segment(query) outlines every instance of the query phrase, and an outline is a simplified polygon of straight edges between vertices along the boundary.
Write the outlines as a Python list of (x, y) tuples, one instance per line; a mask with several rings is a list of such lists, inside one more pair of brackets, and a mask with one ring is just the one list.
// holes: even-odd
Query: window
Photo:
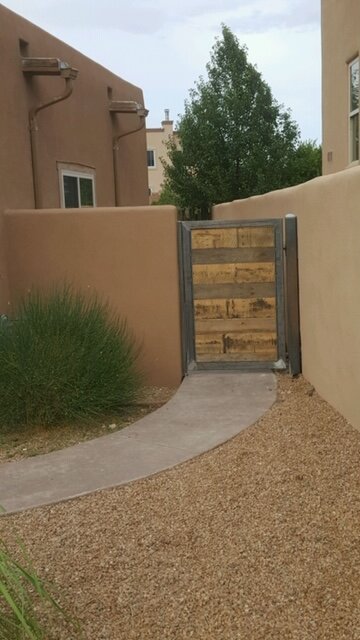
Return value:
[(96, 205), (95, 198), (95, 175), (93, 170), (84, 169), (84, 171), (79, 171), (71, 170), (64, 168), (66, 169), (60, 169), (60, 182), (61, 206), (65, 208), (77, 208), (92, 207)]
[(155, 158), (155, 150), (151, 149), (148, 149), (147, 152), (147, 164), (149, 168), (154, 168), (156, 167)]
[(350, 162), (359, 161), (359, 57), (349, 64), (349, 152), (350, 150), (349, 156)]

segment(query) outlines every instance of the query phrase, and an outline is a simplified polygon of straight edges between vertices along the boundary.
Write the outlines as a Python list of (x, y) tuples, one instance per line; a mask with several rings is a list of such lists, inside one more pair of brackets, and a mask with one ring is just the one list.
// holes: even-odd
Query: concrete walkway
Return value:
[(193, 374), (185, 378), (179, 390), (166, 405), (132, 425), (118, 432), (51, 453), (0, 465), (0, 503), (6, 512), (13, 512), (78, 496), (100, 489), (120, 485), (152, 474), (194, 457), (226, 441), (257, 420), (276, 400), (276, 381), (273, 373), (215, 373), (205, 372)]

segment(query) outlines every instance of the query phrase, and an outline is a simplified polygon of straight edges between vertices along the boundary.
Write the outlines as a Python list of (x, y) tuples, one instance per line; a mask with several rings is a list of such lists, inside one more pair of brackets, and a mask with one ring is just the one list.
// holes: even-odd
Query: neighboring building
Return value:
[(159, 197), (164, 179), (164, 171), (161, 158), (168, 160), (168, 155), (166, 145), (170, 137), (177, 136), (173, 129), (173, 121), (169, 119), (169, 110), (165, 108), (165, 118), (161, 123), (161, 128), (146, 128), (147, 152), (148, 178), (150, 202), (155, 202)]
[(359, 62), (360, 40), (360, 0), (322, 0), (322, 87), (323, 121), (323, 174), (329, 174), (359, 164)]
[(0, 36), (1, 46), (0, 69), (1, 84), (0, 103), (0, 208), (47, 208), (87, 206), (141, 205), (148, 203), (145, 120), (146, 112), (143, 106), (143, 94), (139, 88), (120, 78), (26, 20), (0, 5)]

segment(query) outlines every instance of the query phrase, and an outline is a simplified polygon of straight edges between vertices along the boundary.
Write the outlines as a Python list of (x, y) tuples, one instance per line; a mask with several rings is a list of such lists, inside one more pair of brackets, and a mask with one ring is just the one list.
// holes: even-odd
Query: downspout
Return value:
[(43, 103), (30, 110), (29, 115), (30, 142), (31, 148), (32, 167), (33, 179), (34, 199), (35, 207), (36, 209), (41, 208), (41, 195), (39, 177), (38, 155), (37, 146), (37, 135), (38, 129), (37, 116), (38, 112), (55, 104), (67, 99), (72, 94), (73, 88), (73, 82), (77, 75), (77, 71), (71, 68), (71, 73), (65, 77), (65, 90), (63, 94), (52, 99), (45, 103)]

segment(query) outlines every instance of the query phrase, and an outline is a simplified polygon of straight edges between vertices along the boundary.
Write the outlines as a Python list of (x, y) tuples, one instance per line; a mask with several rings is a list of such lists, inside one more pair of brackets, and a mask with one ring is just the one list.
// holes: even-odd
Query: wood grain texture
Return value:
[(198, 301), (194, 301), (194, 311), (195, 319), (221, 319), (244, 318), (276, 318), (276, 302), (275, 297), (266, 297), (264, 298), (234, 299), (210, 299)]
[(246, 332), (261, 332), (265, 331), (276, 332), (276, 319), (275, 318), (249, 318), (217, 319), (213, 319), (195, 320), (195, 332), (201, 334), (210, 333), (233, 332), (237, 333)]
[(222, 264), (193, 265), (193, 284), (219, 284), (242, 283), (274, 282), (275, 278), (275, 267), (274, 263), (227, 263)]
[(268, 359), (275, 360), (277, 356), (277, 345), (276, 332), (262, 331), (264, 332), (251, 332), (239, 333), (235, 332), (227, 333), (209, 333), (203, 334), (199, 332), (196, 336), (196, 340), (195, 344), (197, 357), (206, 355), (217, 356), (216, 361), (227, 360), (231, 356), (240, 360), (246, 356), (247, 359), (262, 360)]
[(234, 284), (193, 284), (193, 292), (194, 300), (215, 298), (220, 299), (261, 298), (271, 297), (275, 296), (275, 283), (248, 283)]
[(266, 331), (257, 332), (251, 331), (247, 333), (229, 333), (223, 334), (223, 340), (224, 350), (226, 353), (257, 352), (266, 350), (267, 351), (272, 350), (276, 353), (277, 339), (276, 332)]
[(269, 262), (273, 262), (275, 258), (274, 248), (270, 247), (246, 247), (244, 248), (236, 248), (194, 249), (192, 252), (192, 264), (211, 264), (234, 263), (248, 263)]
[(265, 351), (254, 353), (229, 354), (230, 353), (220, 354), (210, 354), (206, 353), (197, 355), (196, 360), (199, 362), (235, 362), (275, 362), (277, 359), (277, 353), (276, 356), (274, 350), (268, 350), (270, 351)]
[(230, 248), (234, 248), (238, 247), (238, 236), (236, 228), (220, 228), (216, 229), (197, 229), (191, 231), (191, 241), (192, 249)]
[(275, 234), (273, 226), (256, 227), (250, 226), (195, 229), (191, 232), (192, 248), (192, 278), (194, 306), (195, 349), (197, 362), (269, 362), (277, 360), (277, 342), (275, 264)]
[(211, 354), (216, 354), (220, 355), (224, 352), (223, 345), (223, 334), (219, 333), (215, 333), (211, 334), (196, 334), (195, 342), (196, 358), (200, 355)]
[(191, 235), (192, 249), (230, 248), (243, 247), (274, 247), (274, 228), (271, 226), (261, 227), (245, 226), (243, 227), (235, 227), (204, 229), (200, 229), (192, 230)]
[(268, 226), (266, 227), (241, 227), (237, 229), (238, 237), (238, 247), (274, 247), (275, 243), (274, 230), (274, 226)]

